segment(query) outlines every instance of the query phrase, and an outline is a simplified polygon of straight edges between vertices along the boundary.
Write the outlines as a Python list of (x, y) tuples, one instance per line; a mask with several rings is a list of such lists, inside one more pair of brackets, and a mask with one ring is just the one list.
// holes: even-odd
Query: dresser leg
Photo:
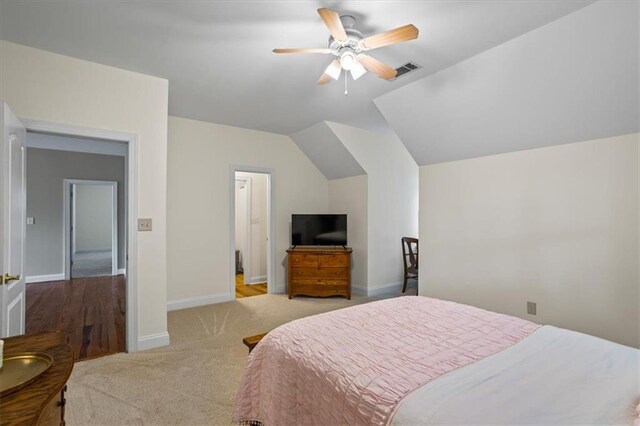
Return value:
[(65, 385), (62, 390), (61, 393), (61, 399), (58, 404), (61, 408), (61, 421), (60, 425), (64, 426), (66, 425), (65, 416), (65, 412), (66, 400), (64, 395), (67, 390), (67, 385)]

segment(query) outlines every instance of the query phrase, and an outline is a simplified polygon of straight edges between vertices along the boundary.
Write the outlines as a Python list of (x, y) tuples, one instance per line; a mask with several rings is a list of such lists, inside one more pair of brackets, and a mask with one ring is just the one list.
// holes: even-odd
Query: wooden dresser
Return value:
[(64, 341), (64, 336), (61, 331), (40, 333), (5, 338), (4, 352), (6, 357), (22, 352), (43, 352), (51, 355), (54, 359), (53, 365), (36, 380), (26, 387), (2, 398), (0, 405), (0, 425), (54, 425), (59, 426), (65, 424), (64, 417), (66, 401), (64, 394), (66, 389), (66, 384), (72, 370), (74, 361), (72, 349)]
[(351, 299), (351, 248), (300, 247), (287, 250), (288, 256), (288, 289), (289, 299), (297, 295), (318, 296), (322, 297), (339, 295)]

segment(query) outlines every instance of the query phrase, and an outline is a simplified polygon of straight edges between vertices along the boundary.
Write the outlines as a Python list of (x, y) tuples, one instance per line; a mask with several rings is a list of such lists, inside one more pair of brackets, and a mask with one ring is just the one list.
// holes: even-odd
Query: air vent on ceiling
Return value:
[(396, 68), (396, 77), (393, 79), (388, 81), (392, 81), (397, 79), (405, 75), (418, 69), (422, 68), (421, 66), (417, 64), (412, 62), (409, 62), (405, 64)]

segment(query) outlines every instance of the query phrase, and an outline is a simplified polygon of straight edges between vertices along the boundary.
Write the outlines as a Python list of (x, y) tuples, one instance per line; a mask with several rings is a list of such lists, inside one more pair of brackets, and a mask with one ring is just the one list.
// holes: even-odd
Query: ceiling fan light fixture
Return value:
[(351, 68), (350, 72), (354, 80), (356, 80), (366, 73), (366, 69), (364, 67), (360, 62), (356, 61), (356, 62), (352, 68)]
[(356, 55), (355, 57), (354, 53), (350, 51), (345, 51), (347, 52), (342, 53), (340, 57), (340, 64), (343, 70), (349, 71), (354, 67), (357, 62)]
[(326, 69), (324, 73), (329, 76), (333, 79), (336, 80), (340, 77), (342, 70), (341, 66), (337, 60), (334, 60)]

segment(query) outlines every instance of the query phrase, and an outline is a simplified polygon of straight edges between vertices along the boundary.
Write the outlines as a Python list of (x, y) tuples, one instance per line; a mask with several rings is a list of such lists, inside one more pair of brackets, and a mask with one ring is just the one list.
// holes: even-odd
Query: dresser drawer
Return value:
[(348, 279), (349, 275), (349, 271), (348, 268), (323, 268), (301, 267), (292, 269), (291, 274), (293, 279)]
[(318, 255), (313, 254), (293, 253), (290, 256), (291, 265), (295, 268), (296, 267), (318, 267)]
[(340, 254), (328, 254), (324, 255), (318, 255), (318, 266), (325, 268), (338, 268), (347, 267), (349, 264), (349, 256)]
[(329, 286), (348, 287), (349, 283), (347, 279), (324, 279), (320, 278), (316, 279), (309, 278), (309, 279), (297, 278), (292, 280), (292, 284), (295, 286)]

